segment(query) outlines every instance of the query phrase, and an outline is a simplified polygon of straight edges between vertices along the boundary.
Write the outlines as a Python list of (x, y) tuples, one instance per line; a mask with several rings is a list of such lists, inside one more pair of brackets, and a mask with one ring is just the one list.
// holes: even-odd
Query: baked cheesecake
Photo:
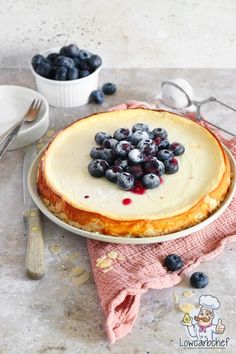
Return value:
[[(191, 120), (169, 112), (144, 109), (127, 109), (129, 110), (99, 113), (79, 120), (68, 126), (57, 134), (44, 151), (39, 165), (37, 178), (38, 192), (45, 205), (57, 216), (65, 222), (81, 229), (106, 235), (136, 237), (151, 237), (171, 233), (185, 229), (198, 223), (205, 219), (217, 209), (226, 196), (230, 185), (230, 164), (227, 156), (220, 142), (212, 132)], [(104, 177), (96, 178), (89, 173), (88, 168), (91, 161), (90, 153), (96, 144), (94, 137), (99, 132), (105, 132), (112, 137), (121, 126), (131, 130), (134, 125), (141, 122), (147, 125), (151, 131), (158, 127), (168, 132), (168, 138), (170, 142), (180, 142), (186, 149), (181, 156), (176, 156), (179, 168), (176, 174), (163, 174), (160, 178), (161, 183), (158, 188), (148, 189), (140, 188), (140, 183), (136, 189), (124, 190)]]

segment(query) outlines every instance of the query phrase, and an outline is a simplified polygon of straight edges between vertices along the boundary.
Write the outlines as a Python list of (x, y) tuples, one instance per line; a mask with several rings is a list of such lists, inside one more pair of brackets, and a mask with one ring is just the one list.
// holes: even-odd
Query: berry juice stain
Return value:
[(164, 182), (164, 180), (161, 176), (160, 178), (160, 183), (163, 184)]
[(89, 195), (85, 195), (84, 198), (87, 199), (89, 198)]
[(135, 186), (131, 191), (131, 192), (136, 194), (143, 195), (146, 191), (146, 190), (141, 183), (142, 182), (137, 182)]
[(122, 200), (123, 205), (128, 205), (132, 203), (132, 199), (128, 198), (126, 198)]

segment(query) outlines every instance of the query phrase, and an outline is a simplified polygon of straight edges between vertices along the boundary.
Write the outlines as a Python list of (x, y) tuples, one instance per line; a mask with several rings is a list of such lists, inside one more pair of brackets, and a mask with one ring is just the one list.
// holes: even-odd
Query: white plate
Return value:
[(157, 243), (165, 241), (172, 240), (186, 236), (200, 230), (214, 221), (223, 213), (228, 206), (232, 200), (236, 190), (236, 183), (235, 179), (236, 173), (236, 166), (235, 161), (232, 155), (228, 149), (225, 146), (224, 148), (229, 157), (232, 169), (233, 175), (232, 182), (228, 194), (226, 198), (219, 208), (210, 216), (202, 222), (190, 228), (173, 233), (161, 236), (153, 237), (136, 238), (124, 237), (118, 237), (106, 235), (85, 231), (70, 225), (66, 223), (54, 215), (44, 204), (40, 198), (37, 192), (36, 178), (38, 166), (40, 161), (41, 156), (43, 152), (42, 150), (34, 161), (30, 169), (28, 177), (28, 184), (30, 193), (34, 201), (38, 207), (48, 218), (61, 227), (73, 233), (84, 237), (101, 241), (106, 242), (124, 244), (146, 244)]
[(1, 109), (0, 120), (0, 135), (4, 134), (11, 126), (21, 119), (28, 109), (33, 99), (40, 99), (43, 103), (40, 112), (39, 116), (34, 122), (30, 123), (24, 123), (19, 132), (10, 149), (15, 149), (20, 148), (29, 144), (37, 140), (47, 131), (49, 123), (49, 108), (48, 104), (46, 100), (42, 95), (35, 91), (26, 87), (6, 85), (0, 85), (0, 105)]

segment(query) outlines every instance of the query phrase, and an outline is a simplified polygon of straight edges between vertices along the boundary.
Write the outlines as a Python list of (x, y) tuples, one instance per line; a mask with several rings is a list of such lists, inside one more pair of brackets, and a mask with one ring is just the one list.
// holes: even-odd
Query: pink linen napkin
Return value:
[[(109, 340), (113, 343), (130, 332), (138, 314), (141, 295), (149, 289), (159, 289), (171, 287), (175, 285), (181, 281), (185, 273), (195, 267), (200, 263), (211, 259), (219, 254), (227, 243), (236, 241), (236, 198), (234, 198), (227, 210), (213, 223), (198, 232), (183, 238), (158, 244), (144, 245), (122, 245), (105, 243), (91, 240), (88, 241), (88, 249), (93, 273), (98, 292), (105, 315), (106, 319), (106, 332)], [(178, 272), (168, 272), (163, 266), (163, 261), (166, 256), (173, 253), (180, 255), (184, 262), (184, 267)], [(111, 269), (107, 272), (97, 266), (97, 260), (115, 251), (119, 258), (113, 259)], [(127, 102), (110, 110), (133, 108), (156, 108), (144, 102), (132, 101)], [(229, 140), (222, 139), (236, 158), (236, 138)]]

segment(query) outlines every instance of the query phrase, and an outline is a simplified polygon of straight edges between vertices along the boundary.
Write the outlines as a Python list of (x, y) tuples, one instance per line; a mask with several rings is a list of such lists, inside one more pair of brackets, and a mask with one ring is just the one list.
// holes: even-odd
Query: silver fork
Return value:
[(38, 114), (42, 105), (42, 101), (40, 100), (36, 100), (34, 99), (31, 104), (28, 110), (20, 121), (11, 128), (8, 134), (3, 137), (0, 142), (0, 143), (4, 142), (3, 146), (0, 150), (0, 159), (3, 157), (8, 148), (13, 142), (17, 135), (20, 129), (24, 122), (31, 122), (35, 120), (38, 116)]

